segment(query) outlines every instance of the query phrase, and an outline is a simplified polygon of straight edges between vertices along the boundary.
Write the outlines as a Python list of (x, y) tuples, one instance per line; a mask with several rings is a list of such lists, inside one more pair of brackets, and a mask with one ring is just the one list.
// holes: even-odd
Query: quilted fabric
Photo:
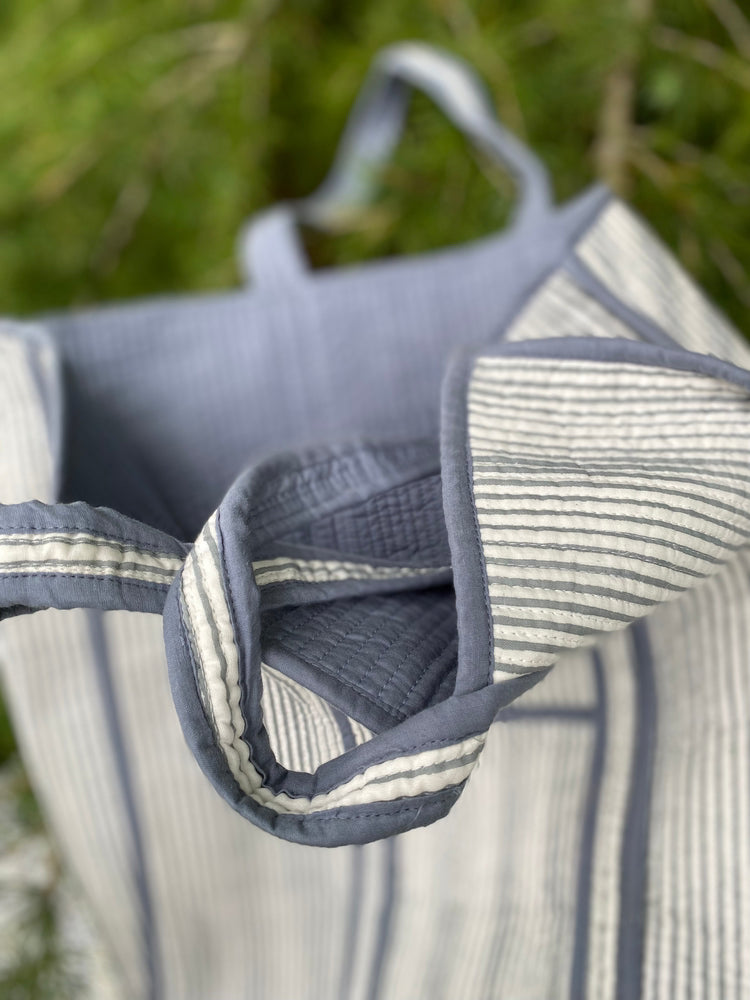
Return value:
[(596, 189), (475, 246), (296, 280), (271, 268), (274, 287), (196, 300), (164, 300), (3, 326), (0, 335), (0, 628), (5, 685), (34, 786), (117, 965), (123, 997), (424, 999), (742, 997), (750, 977), (750, 688), (748, 684), (750, 384), (749, 350), (629, 208)]

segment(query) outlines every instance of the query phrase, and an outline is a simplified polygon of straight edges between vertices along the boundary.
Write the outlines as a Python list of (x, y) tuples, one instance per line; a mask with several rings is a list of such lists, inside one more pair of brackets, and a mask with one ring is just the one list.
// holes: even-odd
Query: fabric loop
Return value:
[(455, 56), (416, 42), (404, 42), (385, 48), (374, 61), (369, 77), (350, 116), (329, 174), (314, 193), (303, 199), (288, 202), (253, 217), (240, 233), (238, 244), (240, 267), (244, 277), (260, 288), (301, 280), (309, 268), (295, 226), (301, 222), (322, 230), (341, 229), (353, 212), (370, 203), (376, 192), (378, 176), (393, 153), (404, 127), (411, 89), (426, 93), (471, 143), (510, 172), (519, 190), (516, 224), (531, 227), (553, 209), (552, 183), (542, 162), (498, 121), (483, 85), (470, 68)]

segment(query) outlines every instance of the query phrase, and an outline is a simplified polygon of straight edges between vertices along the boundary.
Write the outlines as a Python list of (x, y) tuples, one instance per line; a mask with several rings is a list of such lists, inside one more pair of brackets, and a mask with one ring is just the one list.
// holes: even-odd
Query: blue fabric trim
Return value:
[[(179, 580), (174, 581), (164, 612), (164, 630), (170, 681), (173, 697), (186, 739), (199, 764), (220, 794), (236, 809), (260, 827), (292, 841), (323, 846), (336, 846), (348, 843), (364, 843), (433, 822), (448, 811), (462, 790), (462, 784), (437, 793), (368, 806), (351, 806), (305, 816), (278, 815), (244, 795), (237, 785), (220, 750), (216, 745), (193, 681), (190, 651), (180, 617), (177, 595)], [(285, 789), (288, 793), (309, 795), (327, 791), (373, 764), (431, 746), (449, 745), (468, 735), (467, 726), (478, 734), (486, 731), (500, 706), (501, 699), (511, 693), (499, 688), (491, 688), (459, 699), (452, 699), (423, 712), (385, 734), (349, 751), (341, 757), (322, 766), (315, 775), (281, 771), (286, 776)], [(432, 739), (435, 732), (441, 733), (441, 739)]]
[[(170, 681), (173, 697), (186, 739), (202, 769), (217, 790), (233, 807), (260, 827), (288, 840), (321, 846), (336, 846), (348, 843), (365, 843), (435, 821), (448, 811), (462, 790), (463, 783), (441, 792), (367, 806), (351, 806), (309, 815), (279, 815), (244, 795), (236, 783), (221, 752), (215, 743), (193, 680), (191, 654), (180, 615), (177, 595), (180, 580), (175, 580), (164, 611), (164, 629)], [(314, 775), (287, 771), (276, 765), (266, 783), (278, 791), (282, 785), (287, 794), (309, 796), (328, 791), (374, 764), (431, 747), (448, 746), (468, 736), (486, 732), (499, 708), (539, 679), (519, 677), (517, 681), (452, 698), (416, 715), (385, 733), (321, 766)], [(257, 745), (253, 744), (253, 759), (262, 770), (268, 761), (256, 753)]]
[[(63, 609), (81, 607), (105, 610), (123, 609), (158, 614), (162, 612), (171, 581), (167, 580), (163, 583), (83, 572), (36, 572), (32, 569), (0, 574), (0, 619), (29, 611), (52, 607)], [(189, 547), (170, 536), (106, 508), (95, 508), (83, 503), (47, 505), (36, 500), (25, 503), (0, 506), (0, 535), (57, 533), (64, 534), (86, 533), (154, 555), (166, 555), (184, 559)]]
[(0, 534), (43, 532), (87, 533), (132, 546), (157, 555), (165, 554), (184, 558), (191, 547), (166, 533), (123, 515), (109, 508), (95, 507), (80, 501), (68, 504), (47, 504), (34, 500), (23, 503), (7, 505), (0, 504)]
[(494, 663), (492, 618), (485, 567), (473, 495), (471, 462), (468, 435), (466, 396), (474, 356), (463, 355), (450, 367), (444, 383), (442, 406), (442, 456), (443, 506), (452, 557), (459, 640), (459, 657), (455, 692), (459, 694), (479, 689), (492, 682)]
[(162, 613), (170, 584), (160, 584), (147, 581), (126, 580), (116, 577), (63, 573), (40, 573), (35, 575), (23, 574), (0, 574), (0, 619), (49, 608), (67, 609), (84, 608), (107, 610), (124, 610), (158, 614)]
[[(309, 845), (330, 847), (371, 842), (393, 834), (432, 823), (448, 812), (462, 791), (462, 785), (434, 794), (370, 806), (340, 808), (308, 816), (280, 815), (260, 806), (244, 795), (237, 785), (221, 752), (215, 744), (195, 687), (186, 669), (189, 665), (189, 652), (179, 614), (179, 601), (170, 599), (164, 608), (164, 633), (171, 690), (186, 740), (199, 765), (216, 790), (231, 806), (257, 826), (286, 840)], [(332, 764), (342, 771), (342, 760), (353, 760), (355, 767), (345, 769), (356, 774), (369, 764), (361, 761), (362, 751), (372, 753), (371, 742), (351, 750)]]
[[(432, 746), (447, 746), (475, 734), (485, 732), (501, 705), (539, 681), (537, 676), (520, 677), (502, 693), (491, 688), (485, 698), (486, 707), (478, 719), (458, 710), (454, 719), (446, 718), (452, 714), (446, 702), (425, 710), (349, 753), (344, 761), (340, 758), (322, 765), (315, 775), (288, 772), (276, 763), (261, 722), (260, 635), (258, 590), (246, 569), (252, 558), (254, 526), (250, 512), (254, 509), (252, 487), (259, 474), (258, 470), (238, 482), (223, 503), (217, 518), (221, 555), (224, 562), (228, 603), (235, 625), (235, 635), (244, 667), (243, 676), (245, 686), (243, 706), (248, 727), (248, 743), (253, 749), (254, 764), (265, 774), (269, 787), (294, 795), (307, 796), (330, 790), (372, 764)], [(366, 495), (368, 475), (356, 492)], [(486, 686), (486, 673), (476, 685), (477, 689)], [(434, 724), (430, 725), (432, 711), (440, 713)], [(369, 474), (373, 462), (368, 461), (364, 471)], [(440, 740), (431, 739), (435, 733), (440, 733)], [(462, 705), (460, 698), (454, 705)]]
[(341, 735), (344, 748), (344, 752), (350, 750), (356, 746), (356, 742), (350, 719), (340, 710), (332, 705), (331, 711), (338, 726)]
[(713, 377), (739, 386), (750, 391), (750, 371), (723, 360), (678, 348), (674, 349), (634, 341), (605, 338), (551, 338), (529, 341), (503, 342), (470, 354), (471, 361), (481, 357), (500, 356), (629, 363), (655, 367), (663, 367)]
[[(253, 749), (255, 766), (265, 774), (268, 786), (278, 791), (282, 788), (290, 794), (306, 796), (329, 790), (370, 765), (397, 755), (386, 750), (372, 759), (373, 741), (350, 752), (339, 770), (335, 761), (325, 765), (314, 775), (288, 772), (276, 762), (261, 721), (260, 632), (259, 612), (261, 605), (257, 588), (248, 571), (248, 565), (252, 560), (256, 526), (253, 516), (256, 506), (254, 487), (259, 481), (268, 493), (267, 480), (262, 478), (263, 466), (239, 480), (227, 495), (217, 518), (220, 550), (225, 567), (227, 601), (235, 626), (235, 635), (242, 663), (243, 694), (242, 701), (243, 712), (248, 725), (247, 742)], [(383, 457), (389, 458), (384, 472), (392, 482), (393, 467), (389, 449), (376, 448), (358, 452), (349, 447), (342, 453), (351, 467), (349, 482), (351, 494), (364, 499), (374, 491), (371, 477), (375, 476), (375, 487), (381, 489), (391, 484), (383, 479)], [(295, 501), (308, 518), (317, 514), (305, 496), (295, 491)], [(406, 743), (410, 751), (415, 751), (422, 741), (418, 738)], [(330, 501), (340, 508), (346, 498), (332, 495)], [(400, 446), (397, 454), (408, 457), (414, 450)], [(339, 702), (338, 707), (348, 714), (357, 715), (348, 705)], [(283, 458), (274, 462), (278, 470), (284, 470)], [(434, 460), (434, 447), (426, 451), (430, 461)], [(398, 470), (399, 481), (403, 481), (407, 472)], [(440, 745), (448, 745), (458, 740), (447, 738)], [(429, 467), (424, 465), (417, 473), (424, 472)]]

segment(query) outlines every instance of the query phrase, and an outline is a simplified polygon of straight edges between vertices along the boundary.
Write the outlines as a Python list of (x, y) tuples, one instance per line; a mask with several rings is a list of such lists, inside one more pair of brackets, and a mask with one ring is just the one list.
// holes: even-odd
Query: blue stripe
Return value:
[(649, 818), (656, 738), (657, 696), (651, 646), (645, 621), (634, 623), (630, 630), (633, 646), (633, 659), (635, 666), (637, 719), (634, 755), (622, 846), (620, 880), (620, 912), (617, 969), (617, 1000), (638, 1000), (641, 994), (645, 902), (647, 883), (647, 856), (649, 829)]
[(346, 926), (346, 941), (344, 946), (339, 994), (340, 1000), (350, 1000), (354, 970), (354, 960), (360, 931), (365, 858), (363, 845), (355, 845), (350, 848), (352, 859), (351, 884), (350, 898)]
[(131, 773), (127, 756), (114, 685), (102, 613), (97, 611), (89, 610), (87, 616), (89, 634), (108, 730), (110, 735), (125, 809), (130, 827), (133, 849), (133, 879), (140, 902), (141, 914), (142, 943), (148, 981), (147, 1000), (156, 1000), (164, 994), (160, 984), (157, 934), (146, 864), (142, 833), (137, 811)]
[(574, 250), (569, 255), (562, 267), (584, 293), (596, 301), (612, 315), (636, 333), (643, 341), (672, 349), (681, 349), (681, 345), (662, 328), (643, 314), (631, 308), (621, 299), (613, 294), (609, 289), (580, 257)]
[(594, 842), (604, 769), (607, 728), (606, 697), (604, 672), (600, 654), (595, 650), (592, 655), (592, 660), (596, 697), (595, 720), (596, 724), (589, 785), (585, 807), (579, 860), (575, 935), (570, 990), (571, 1000), (577, 1000), (584, 996), (584, 987), (588, 961), (588, 953)]
[(328, 704), (340, 731), (345, 752), (356, 747), (356, 742), (349, 717), (343, 712), (335, 706)]
[[(346, 927), (346, 939), (343, 952), (339, 996), (340, 1000), (350, 1000), (354, 971), (354, 962), (357, 944), (360, 935), (365, 859), (364, 850), (361, 845), (355, 845), (350, 848), (351, 854), (351, 885)], [(330, 706), (341, 734), (345, 752), (353, 748), (356, 743), (349, 718), (335, 706)]]
[(542, 705), (534, 706), (517, 706), (513, 704), (503, 709), (496, 718), (496, 722), (530, 721), (595, 722), (599, 717), (599, 707), (598, 702), (594, 707)]
[(395, 893), (397, 873), (397, 840), (392, 837), (384, 841), (384, 846), (386, 853), (382, 909), (380, 915), (367, 1000), (378, 1000), (382, 996), (383, 982), (383, 970), (385, 963), (385, 957), (388, 952), (393, 928), (393, 918), (395, 907)]

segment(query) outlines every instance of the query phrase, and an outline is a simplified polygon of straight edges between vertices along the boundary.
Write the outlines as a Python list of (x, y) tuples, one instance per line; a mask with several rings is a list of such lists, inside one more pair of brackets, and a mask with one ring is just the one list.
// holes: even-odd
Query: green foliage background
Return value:
[[(740, 0), (314, 0), (3, 0), (0, 9), (0, 313), (22, 315), (134, 295), (226, 287), (238, 282), (233, 245), (242, 218), (276, 199), (306, 195), (323, 177), (349, 107), (376, 50), (394, 40), (419, 37), (463, 55), (484, 77), (501, 118), (537, 150), (552, 170), (559, 199), (566, 199), (600, 176), (632, 201), (742, 330), (750, 332), (750, 13)], [(395, 162), (383, 177), (381, 198), (356, 231), (337, 238), (310, 237), (309, 248), (315, 264), (330, 265), (387, 254), (408, 253), (469, 239), (502, 226), (513, 194), (505, 180), (468, 154), (463, 141), (424, 100), (416, 100)], [(25, 960), (21, 977), (0, 984), (13, 997), (42, 996), (44, 976)], [(0, 762), (15, 754), (9, 722), (0, 711)]]
[[(350, 104), (376, 49), (398, 38), (423, 38), (461, 54), (483, 74), (502, 119), (536, 148), (554, 173), (559, 198), (567, 198), (602, 173), (623, 190), (678, 251), (684, 262), (741, 326), (750, 297), (746, 270), (750, 255), (750, 19), (737, 0), (359, 0), (6, 0), (0, 6), (0, 301), (4, 313), (24, 313), (158, 291), (224, 287), (235, 282), (234, 237), (242, 217), (279, 197), (304, 195), (322, 178)], [(384, 207), (357, 236), (312, 247), (318, 263), (337, 263), (374, 254), (408, 252), (472, 237), (501, 224), (505, 202), (467, 154), (461, 141), (425, 102), (419, 102), (395, 166), (385, 179)], [(618, 112), (623, 82), (633, 90)]]

